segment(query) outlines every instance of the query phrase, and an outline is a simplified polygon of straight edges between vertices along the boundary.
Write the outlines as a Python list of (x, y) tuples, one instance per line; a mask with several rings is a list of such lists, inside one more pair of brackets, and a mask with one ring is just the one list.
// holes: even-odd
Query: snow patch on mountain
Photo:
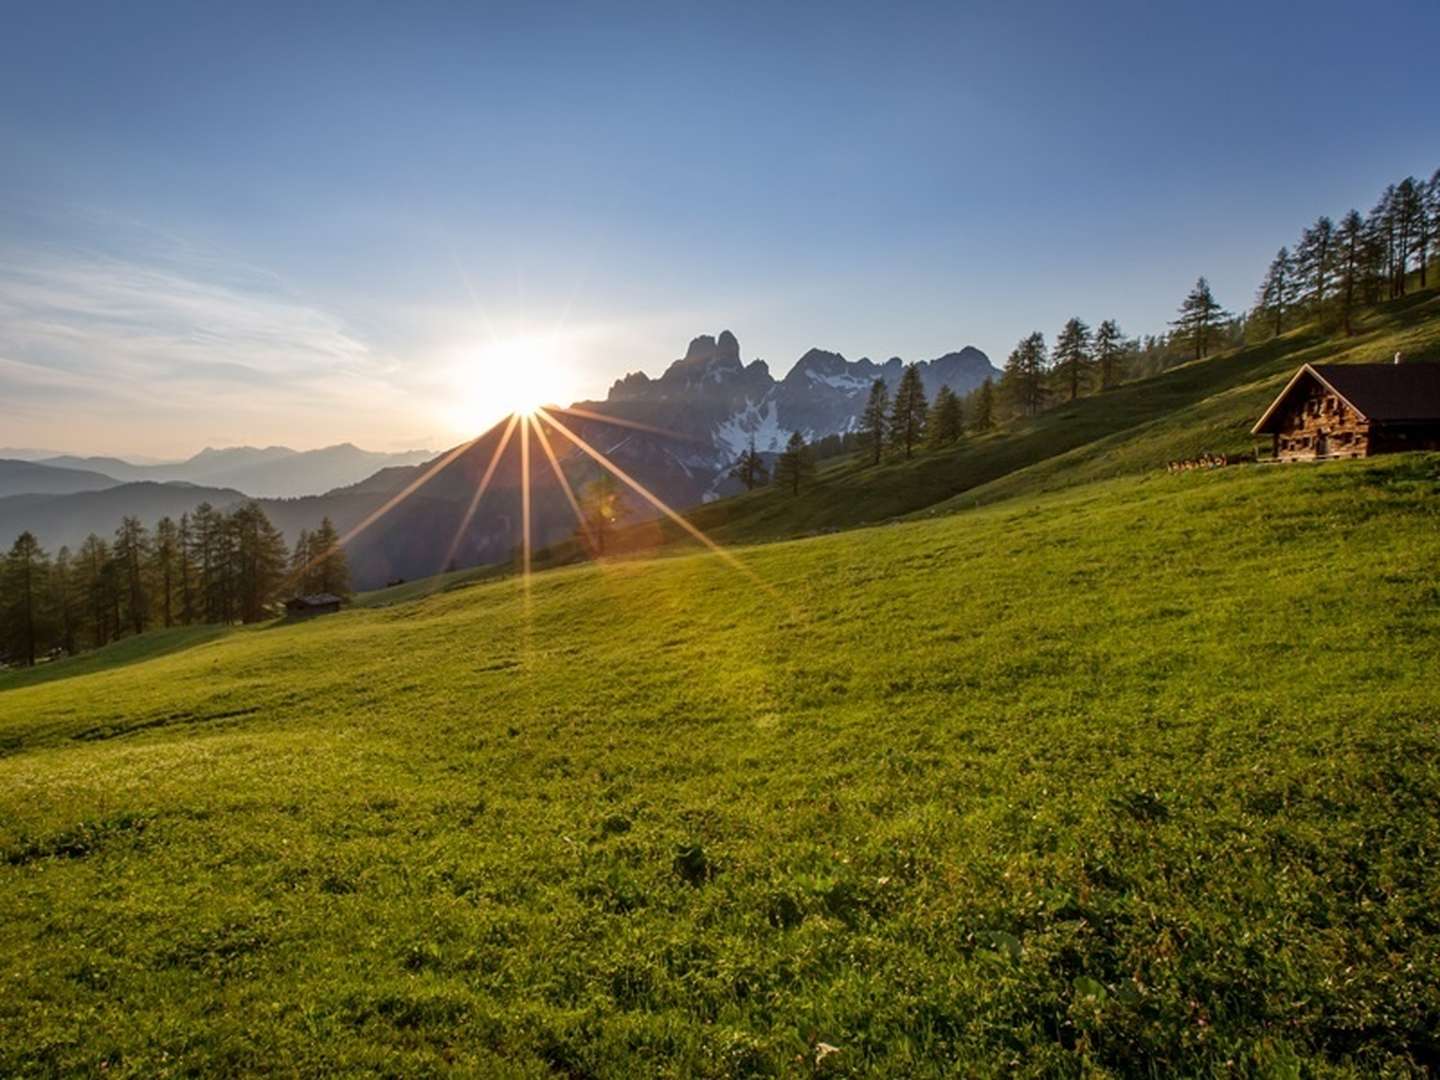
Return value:
[(749, 447), (752, 437), (758, 452), (780, 452), (789, 434), (779, 424), (778, 409), (768, 395), (760, 403), (746, 402), (744, 409), (730, 416), (715, 429), (713, 439), (717, 447), (727, 451), (733, 460)]
[(853, 395), (864, 391), (868, 391), (873, 381), (868, 379), (847, 374), (827, 374), (811, 369), (805, 373), (810, 380)]

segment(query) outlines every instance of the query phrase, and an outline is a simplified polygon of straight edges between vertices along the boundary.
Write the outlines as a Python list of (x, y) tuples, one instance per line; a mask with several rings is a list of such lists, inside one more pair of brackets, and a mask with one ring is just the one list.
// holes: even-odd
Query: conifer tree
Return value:
[(57, 553), (51, 573), (49, 606), (55, 620), (58, 646), (68, 655), (74, 655), (79, 651), (78, 642), (80, 599), (73, 558), (68, 547), (62, 545)]
[(0, 576), (0, 593), (5, 599), (5, 608), (0, 624), (4, 631), (4, 639), (0, 644), (13, 663), (34, 667), (41, 649), (41, 640), (46, 630), (47, 605), (47, 584), (50, 574), (48, 558), (33, 533), (25, 530), (17, 537), (5, 558)]
[(164, 516), (156, 524), (154, 545), (152, 549), (151, 576), (152, 587), (158, 602), (162, 624), (166, 629), (175, 623), (179, 544), (177, 524), (168, 516)]
[(1392, 296), (1402, 296), (1406, 293), (1410, 254), (1416, 250), (1417, 241), (1421, 233), (1424, 210), (1422, 187), (1413, 177), (1407, 177), (1395, 186), (1392, 212), (1395, 220), (1394, 239), (1396, 252), (1395, 281)]
[(883, 379), (876, 379), (871, 386), (867, 402), (861, 417), (860, 426), (861, 443), (869, 457), (872, 465), (878, 465), (887, 441), (890, 404), (889, 391)]
[(1371, 259), (1376, 280), (1372, 302), (1377, 301), (1382, 283), (1391, 299), (1395, 296), (1396, 265), (1395, 250), (1396, 223), (1394, 209), (1396, 198), (1396, 188), (1391, 184), (1383, 193), (1367, 219), (1367, 230), (1370, 235)]
[(1172, 323), (1180, 337), (1189, 342), (1196, 360), (1204, 358), (1218, 323), (1230, 316), (1215, 299), (1206, 278), (1202, 276), (1187, 296), (1179, 311), (1180, 318)]
[(184, 512), (179, 519), (176, 536), (176, 556), (180, 587), (180, 606), (182, 623), (189, 625), (197, 621), (197, 616), (194, 593), (193, 568), (191, 560), (193, 547), (190, 524), (190, 515)]
[(242, 623), (254, 623), (269, 616), (285, 580), (289, 555), (283, 537), (270, 521), (258, 503), (250, 501), (235, 509), (229, 516), (229, 532), (233, 539), (233, 559), (232, 572), (234, 612)]
[(1301, 301), (1314, 312), (1318, 314), (1323, 310), (1334, 270), (1333, 262), (1334, 250), (1334, 224), (1328, 216), (1321, 216), (1312, 227), (1304, 230), (1295, 254), (1296, 269), (1300, 279)]
[(1366, 238), (1364, 221), (1356, 210), (1352, 209), (1343, 217), (1336, 234), (1337, 261), (1338, 265), (1337, 298), (1340, 308), (1342, 325), (1346, 334), (1353, 334), (1353, 315), (1364, 281), (1366, 256)]
[(1417, 182), (1417, 232), (1415, 244), (1419, 271), (1419, 285), (1421, 289), (1427, 288), (1429, 263), (1440, 234), (1440, 169), (1437, 169), (1428, 182)]
[(151, 547), (148, 531), (138, 518), (126, 515), (116, 531), (113, 553), (123, 585), (125, 609), (130, 627), (135, 634), (144, 633), (149, 619), (150, 598), (145, 578)]
[(315, 582), (315, 575), (312, 561), (314, 550), (312, 536), (309, 530), (302, 528), (298, 535), (292, 552), (289, 582), (292, 592), (301, 596), (318, 592)]
[(937, 392), (927, 423), (930, 445), (935, 448), (952, 445), (960, 439), (963, 433), (963, 412), (960, 399), (948, 385), (942, 385)]
[(351, 596), (350, 574), (346, 555), (338, 534), (330, 518), (325, 515), (320, 526), (310, 537), (311, 557), (315, 567), (315, 579), (316, 591), (347, 599)]
[(914, 449), (922, 440), (927, 416), (927, 402), (918, 366), (912, 363), (905, 367), (895, 393), (891, 417), (889, 424), (891, 445), (903, 452), (907, 459), (911, 457)]
[(994, 384), (992, 378), (987, 377), (975, 393), (974, 406), (972, 411), (971, 428), (975, 433), (986, 433), (994, 427)]
[(1036, 416), (1044, 406), (1047, 353), (1043, 335), (1037, 331), (1022, 339), (1008, 357), (1002, 378), (1002, 386), (1015, 409), (1023, 416)]
[(775, 483), (778, 488), (789, 491), (792, 496), (798, 495), (802, 487), (808, 485), (814, 474), (814, 464), (812, 454), (802, 434), (798, 431), (793, 431), (789, 438), (785, 450), (780, 454), (775, 467)]
[(1091, 336), (1089, 327), (1079, 317), (1071, 317), (1057, 336), (1052, 354), (1054, 368), (1059, 374), (1071, 402), (1080, 396), (1082, 387), (1086, 384), (1091, 363), (1090, 349)]
[(1278, 336), (1283, 333), (1285, 315), (1294, 304), (1297, 293), (1297, 282), (1294, 263), (1287, 247), (1282, 247), (1270, 265), (1257, 295), (1256, 313), (1272, 323), (1272, 336)]
[(1121, 370), (1126, 350), (1125, 340), (1117, 321), (1113, 319), (1105, 319), (1097, 329), (1094, 340), (1094, 358), (1099, 373), (1101, 390), (1107, 390), (1118, 384), (1122, 374)]
[(111, 561), (108, 543), (91, 532), (82, 544), (78, 553), (76, 571), (85, 620), (88, 624), (88, 637), (91, 648), (99, 648), (112, 639), (109, 615), (111, 605), (108, 589)]
[(729, 476), (740, 481), (749, 492), (768, 481), (768, 471), (761, 456), (757, 452), (753, 434), (747, 448), (740, 456), (729, 472)]

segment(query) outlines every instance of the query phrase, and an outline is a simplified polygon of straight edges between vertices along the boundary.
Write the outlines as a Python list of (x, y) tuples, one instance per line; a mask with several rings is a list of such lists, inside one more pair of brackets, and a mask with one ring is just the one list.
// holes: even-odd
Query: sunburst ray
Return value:
[(512, 414), (499, 441), (480, 482), (477, 486), (448, 551), (445, 561), (442, 565), (442, 572), (451, 564), (467, 530), (494, 475), (505, 450), (509, 443), (519, 419), (518, 414)]
[(576, 517), (578, 525), (584, 533), (593, 550), (598, 550), (596, 539), (580, 506), (578, 500), (568, 479), (565, 475), (542, 422), (535, 422), (534, 429), (543, 451), (546, 455), (563, 493)]
[(621, 467), (543, 409), (538, 409), (537, 414), (565, 436), (579, 449), (630, 487), (656, 509), (680, 527), (688, 534), (730, 565), (769, 590), (769, 585), (733, 554), (716, 542), (631, 476)]

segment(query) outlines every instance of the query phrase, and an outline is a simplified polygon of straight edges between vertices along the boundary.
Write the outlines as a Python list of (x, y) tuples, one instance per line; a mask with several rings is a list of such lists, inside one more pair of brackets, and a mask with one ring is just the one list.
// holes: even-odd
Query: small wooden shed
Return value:
[(321, 593), (296, 597), (285, 602), (285, 607), (288, 615), (293, 618), (305, 618), (339, 612), (343, 602), (341, 597), (327, 593)]
[(1440, 363), (1400, 362), (1384, 364), (1307, 364), (1300, 368), (1252, 429), (1252, 435), (1271, 435), (1275, 460), (1287, 461), (1363, 457), (1392, 452), (1440, 449)]

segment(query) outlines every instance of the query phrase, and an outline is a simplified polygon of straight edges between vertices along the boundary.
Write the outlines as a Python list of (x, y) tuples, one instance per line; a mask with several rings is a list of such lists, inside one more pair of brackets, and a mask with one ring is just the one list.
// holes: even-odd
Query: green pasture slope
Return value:
[(1163, 467), (1167, 461), (1214, 453), (1244, 454), (1255, 449), (1249, 429), (1301, 363), (1387, 362), (1398, 350), (1411, 359), (1440, 360), (1440, 289), (1431, 288), (1387, 304), (1357, 320), (1355, 335), (1313, 325), (1299, 327), (1278, 338), (1231, 350), (1058, 407), (983, 436), (969, 438), (953, 449), (920, 452), (913, 460), (887, 460), (877, 467), (848, 460), (823, 469), (814, 487), (792, 499), (766, 489), (696, 509), (690, 516), (714, 536), (737, 542), (779, 538), (881, 521), (910, 514), (963, 508), (1124, 475), (1140, 475)]
[(426, 599), (252, 631), (0, 694), (0, 1076), (368, 1073), (393, 1076), (1404, 1075), (1440, 1065), (1440, 454), (1363, 462), (1119, 478), (940, 518), (739, 550), (761, 585), (708, 554), (587, 566), (461, 587)]

